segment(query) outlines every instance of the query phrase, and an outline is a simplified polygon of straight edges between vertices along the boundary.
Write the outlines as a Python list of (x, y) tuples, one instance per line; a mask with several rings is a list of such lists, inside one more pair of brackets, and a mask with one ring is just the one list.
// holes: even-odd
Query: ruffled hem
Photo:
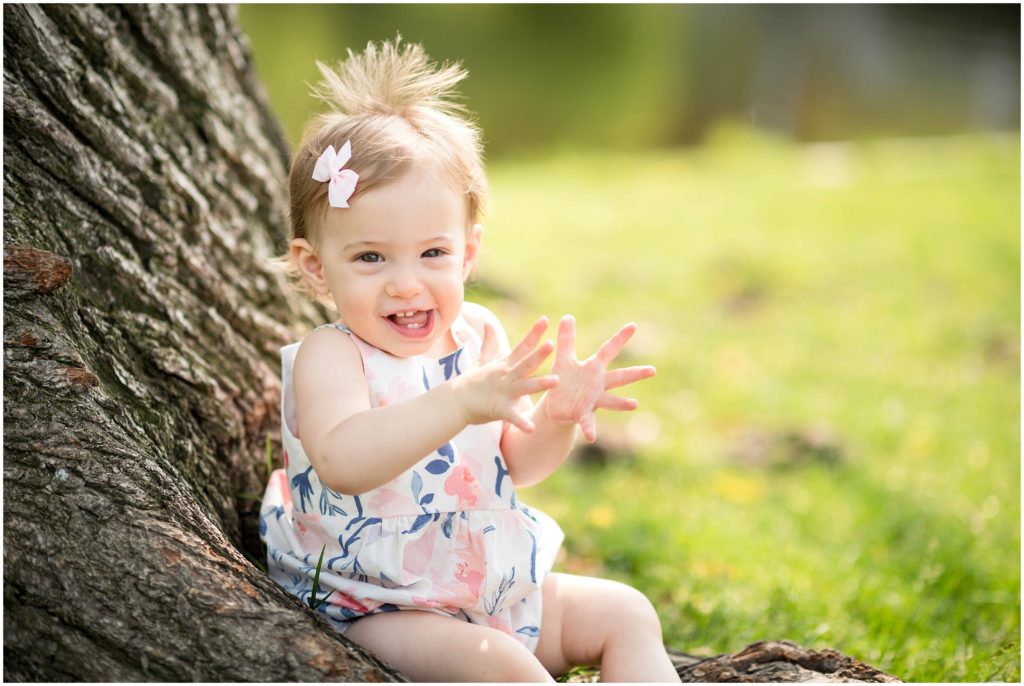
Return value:
[(562, 542), (562, 531), (545, 513), (520, 505), (517, 509), (483, 510), (383, 517), (365, 516), (338, 522), (333, 518), (293, 510), (285, 478), (273, 474), (261, 508), (261, 536), (268, 546), (268, 563), (276, 580), (301, 598), (312, 591), (312, 578), (322, 549), (324, 556), (319, 580), (320, 596), (335, 591), (329, 602), (347, 611), (339, 613), (347, 619), (386, 609), (434, 609), (451, 615), (462, 611), (482, 617), (494, 617), (516, 605), (540, 588)]

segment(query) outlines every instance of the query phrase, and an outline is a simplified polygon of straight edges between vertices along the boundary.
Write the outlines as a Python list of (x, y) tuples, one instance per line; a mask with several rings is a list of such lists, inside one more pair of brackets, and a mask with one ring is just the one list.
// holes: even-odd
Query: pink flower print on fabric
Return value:
[(461, 560), (456, 564), (455, 571), (455, 578), (467, 586), (468, 591), (472, 599), (471, 604), (475, 604), (480, 596), (480, 589), (486, 576), (479, 569), (472, 567), (469, 560)]
[[(352, 335), (352, 340), (358, 349), (363, 360), (372, 359), (381, 355), (381, 351), (375, 347), (368, 344), (356, 335)], [(364, 372), (367, 376), (368, 381), (372, 380), (373, 369), (368, 365), (364, 364)]]
[(377, 392), (375, 395), (378, 405), (382, 407), (414, 398), (419, 394), (420, 390), (416, 385), (412, 384), (404, 378), (400, 377), (395, 377), (390, 383), (386, 393)]
[(471, 470), (463, 465), (455, 466), (444, 484), (444, 489), (447, 494), (459, 497), (459, 510), (475, 507), (479, 500), (480, 489), (479, 483)]
[(373, 495), (368, 502), (369, 506), (372, 511), (386, 511), (390, 510), (396, 506), (403, 506), (406, 502), (406, 498), (393, 489), (381, 487), (375, 491)]
[(347, 594), (335, 590), (328, 599), (329, 603), (365, 614), (370, 612), (372, 609), (358, 602), (353, 598)]
[(328, 191), (329, 206), (337, 208), (349, 208), (348, 201), (354, 191), (359, 177), (357, 173), (349, 169), (342, 169), (351, 159), (351, 148), (350, 141), (346, 141), (339, 151), (335, 151), (333, 145), (329, 145), (317, 160), (312, 176), (314, 180), (329, 183)]
[(295, 512), (293, 516), (297, 535), (303, 549), (318, 555), (321, 548), (326, 547), (329, 552), (335, 547), (333, 539), (325, 533), (320, 523), (320, 517), (317, 513)]
[[(285, 469), (277, 469), (272, 472), (270, 480), (270, 484), (277, 492), (281, 494), (281, 500), (283, 505), (288, 506), (292, 504), (291, 492), (288, 483), (288, 477)], [(287, 453), (285, 453), (286, 457), (285, 464), (287, 468)]]
[(417, 540), (409, 544), (405, 548), (402, 562), (404, 571), (415, 577), (422, 577), (426, 575), (433, 559), (436, 537), (425, 531)]

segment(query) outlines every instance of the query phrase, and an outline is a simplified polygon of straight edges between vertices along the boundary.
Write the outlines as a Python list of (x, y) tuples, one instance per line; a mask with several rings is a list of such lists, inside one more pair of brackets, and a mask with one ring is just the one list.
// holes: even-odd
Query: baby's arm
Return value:
[(508, 421), (529, 432), (534, 427), (517, 409), (521, 396), (550, 388), (556, 383), (555, 377), (530, 377), (552, 350), (550, 343), (537, 347), (547, 322), (539, 321), (510, 354), (455, 378), (409, 400), (375, 408), (370, 407), (369, 392), (358, 350), (348, 335), (334, 329), (323, 329), (306, 337), (296, 357), (293, 376), (299, 431), (303, 447), (321, 482), (340, 493), (359, 494), (383, 485), (447, 442), (469, 424), (484, 423), (498, 419)]
[(293, 374), (298, 428), (304, 450), (321, 481), (338, 492), (349, 494), (363, 493), (387, 482), (445, 443), (466, 426), (449, 384), (440, 384), (424, 394), (404, 402), (371, 409), (368, 388), (358, 350), (348, 335), (335, 329), (322, 329), (307, 336), (300, 347), (295, 361)]

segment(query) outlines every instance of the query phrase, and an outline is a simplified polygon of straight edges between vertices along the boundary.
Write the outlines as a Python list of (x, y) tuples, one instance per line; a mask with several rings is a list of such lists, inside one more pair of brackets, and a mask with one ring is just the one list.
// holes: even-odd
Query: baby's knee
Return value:
[(618, 582), (613, 582), (615, 586), (615, 607), (619, 608), (618, 623), (622, 626), (628, 626), (634, 631), (645, 631), (656, 632), (659, 636), (662, 630), (659, 616), (650, 600), (643, 593), (632, 587)]
[(482, 681), (506, 682), (549, 682), (554, 681), (533, 653), (523, 644), (509, 635), (495, 631), (493, 638), (489, 638), (485, 656), (484, 674), (480, 677)]

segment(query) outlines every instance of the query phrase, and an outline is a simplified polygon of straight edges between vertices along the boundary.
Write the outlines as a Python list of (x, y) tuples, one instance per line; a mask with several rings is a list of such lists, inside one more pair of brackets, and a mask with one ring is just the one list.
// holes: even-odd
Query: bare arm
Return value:
[(521, 396), (553, 387), (555, 378), (530, 376), (551, 351), (550, 343), (536, 348), (547, 321), (540, 320), (511, 354), (472, 370), (413, 399), (375, 408), (370, 407), (369, 392), (358, 351), (348, 335), (329, 328), (309, 335), (300, 348), (294, 366), (294, 383), (299, 431), (304, 450), (322, 482), (330, 488), (346, 494), (363, 493), (390, 481), (459, 433), (467, 424), (479, 424), (499, 419), (513, 423), (527, 432), (534, 426), (516, 407)]
[(325, 329), (309, 335), (300, 347), (294, 365), (294, 383), (299, 431), (303, 447), (321, 481), (330, 488), (345, 494), (358, 494), (384, 484), (448, 441), (467, 425), (449, 384), (441, 384), (421, 395), (407, 401), (371, 409), (368, 388), (358, 351), (348, 335), (333, 329)]

